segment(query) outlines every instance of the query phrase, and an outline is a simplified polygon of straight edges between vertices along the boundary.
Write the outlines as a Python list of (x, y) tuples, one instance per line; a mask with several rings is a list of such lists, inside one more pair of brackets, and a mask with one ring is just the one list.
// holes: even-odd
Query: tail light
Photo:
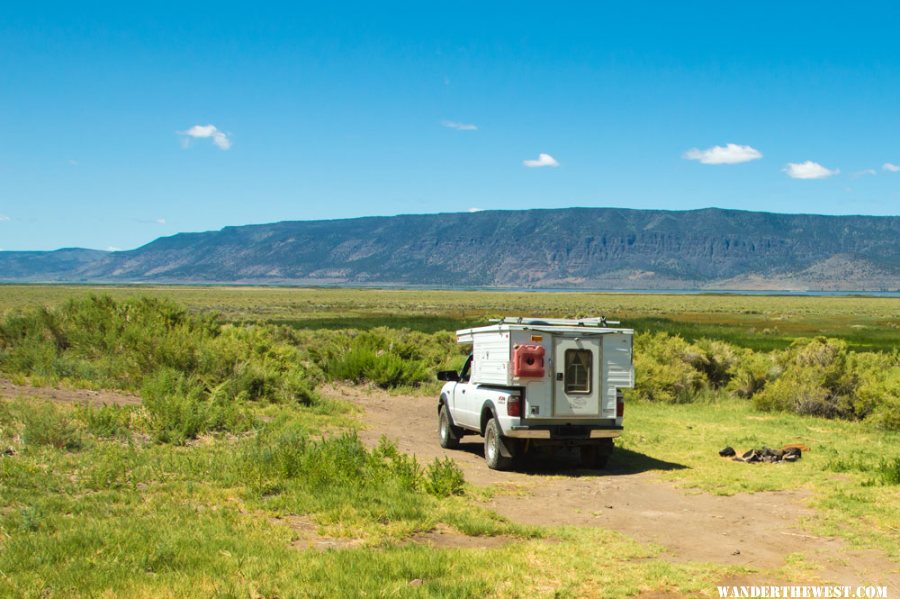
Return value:
[(517, 396), (512, 396), (507, 399), (507, 415), (521, 417), (521, 398)]
[(622, 390), (617, 390), (616, 397), (616, 414), (617, 418), (622, 418), (624, 414), (624, 399)]

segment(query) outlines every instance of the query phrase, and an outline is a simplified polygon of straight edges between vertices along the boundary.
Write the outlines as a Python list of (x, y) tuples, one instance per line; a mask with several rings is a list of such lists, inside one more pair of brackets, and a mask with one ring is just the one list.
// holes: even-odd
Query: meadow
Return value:
[(532, 315), (570, 317), (604, 315), (637, 330), (677, 333), (689, 339), (712, 338), (762, 350), (786, 348), (797, 337), (824, 336), (846, 340), (852, 350), (895, 349), (900, 335), (900, 298), (843, 296), (839, 297), (646, 294), (622, 293), (465, 291), (322, 288), (153, 286), (0, 285), (0, 313), (13, 308), (41, 305), (55, 307), (74, 297), (97, 293), (121, 299), (141, 296), (170, 299), (196, 313), (215, 312), (228, 322), (263, 322), (309, 329), (367, 329), (380, 326), (434, 332), (485, 323), (486, 319), (512, 315)]
[[(471, 485), (451, 459), (422, 462), (397, 450), (390, 439), (367, 448), (356, 435), (366, 423), (357, 405), (325, 396), (319, 389), (333, 382), (372, 385), (397, 393), (434, 394), (434, 371), (459, 365), (464, 355), (450, 330), (505, 314), (583, 315), (603, 312), (640, 331), (636, 341), (637, 388), (628, 395), (628, 426), (610, 468), (628, 471), (653, 470), (685, 487), (718, 494), (807, 489), (815, 514), (803, 523), (810, 534), (840, 537), (850, 544), (900, 559), (900, 502), (900, 359), (897, 352), (900, 299), (800, 298), (289, 289), (8, 286), (0, 288), (0, 376), (22, 385), (120, 390), (141, 396), (136, 405), (66, 405), (19, 397), (2, 398), (0, 409), (0, 595), (91, 596), (486, 596), (627, 596), (655, 590), (708, 595), (717, 581), (748, 573), (747, 567), (665, 560), (662, 549), (601, 528), (535, 527), (513, 523), (482, 506), (483, 500), (503, 489)], [(755, 468), (708, 457), (721, 446), (773, 445), (801, 441), (814, 450), (791, 467)], [(765, 576), (811, 581), (822, 573), (796, 557)], [(472, 541), (471, 547), (435, 548), (420, 539), (435, 530), (449, 530)], [(634, 322), (668, 322), (673, 327), (637, 326)]]

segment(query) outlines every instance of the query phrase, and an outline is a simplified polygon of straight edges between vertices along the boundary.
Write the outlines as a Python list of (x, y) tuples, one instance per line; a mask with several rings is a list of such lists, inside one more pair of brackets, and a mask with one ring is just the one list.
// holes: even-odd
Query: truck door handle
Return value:
[(466, 390), (464, 389), (460, 391), (462, 392), (460, 393), (465, 394), (466, 392)]

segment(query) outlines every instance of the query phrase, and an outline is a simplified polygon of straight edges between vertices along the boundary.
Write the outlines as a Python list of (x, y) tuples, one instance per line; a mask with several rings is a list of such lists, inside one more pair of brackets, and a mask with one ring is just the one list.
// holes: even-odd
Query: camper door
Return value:
[(554, 341), (554, 417), (599, 418), (601, 412), (600, 399), (602, 391), (601, 344), (601, 337), (579, 338), (556, 337)]

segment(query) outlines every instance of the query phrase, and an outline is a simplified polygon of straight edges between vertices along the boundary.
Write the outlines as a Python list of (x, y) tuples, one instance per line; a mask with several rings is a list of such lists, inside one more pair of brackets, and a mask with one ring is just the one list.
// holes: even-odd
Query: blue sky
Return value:
[(130, 10), (131, 3), (22, 3), (0, 9), (0, 249), (11, 250), (69, 247), (133, 248), (162, 235), (251, 223), (407, 213), (579, 206), (680, 209), (716, 207), (784, 212), (897, 215), (900, 209), (900, 132), (900, 10), (895, 3), (762, 2), (546, 3), (517, 2), (428, 3), (161, 3)]

